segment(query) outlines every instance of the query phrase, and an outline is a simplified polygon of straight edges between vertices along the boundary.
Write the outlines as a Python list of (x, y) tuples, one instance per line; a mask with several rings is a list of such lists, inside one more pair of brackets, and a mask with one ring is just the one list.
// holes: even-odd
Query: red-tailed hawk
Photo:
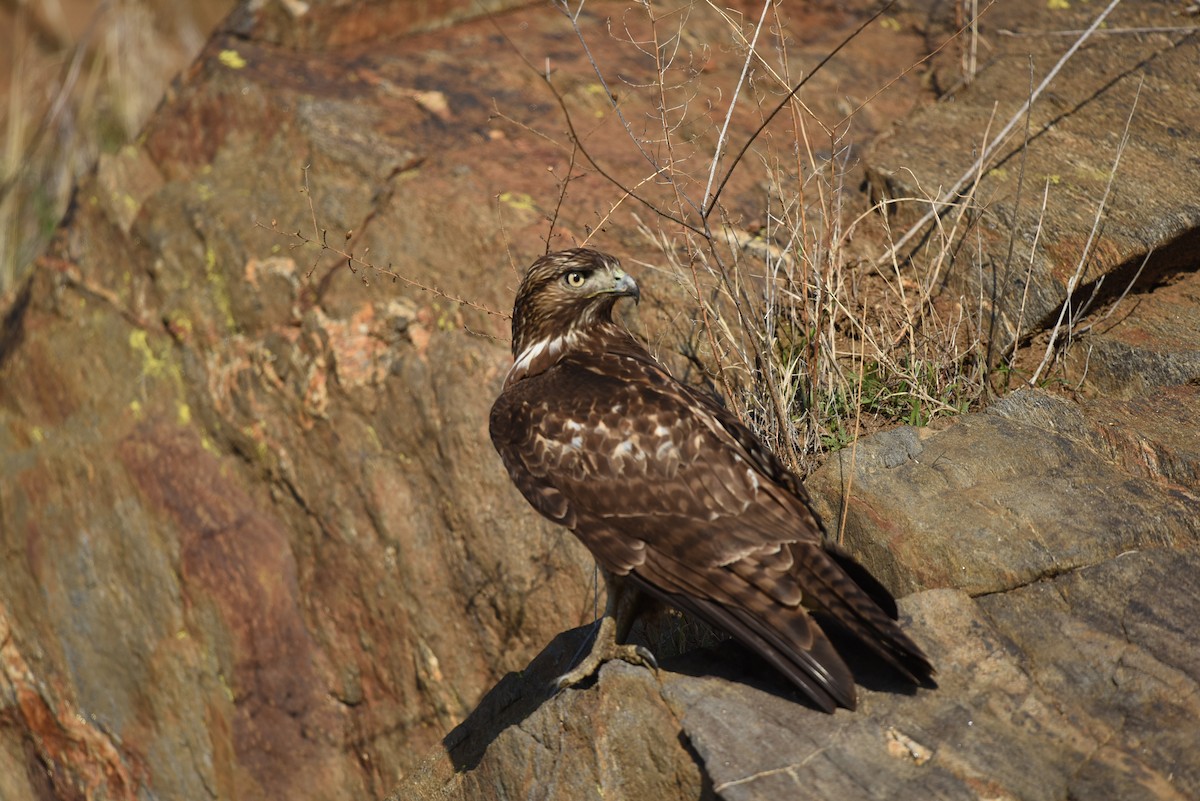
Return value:
[(590, 675), (603, 660), (614, 657), (654, 663), (645, 650), (622, 645), (643, 592), (700, 618), (759, 653), (826, 711), (856, 705), (853, 675), (808, 610), (824, 612), (910, 681), (932, 686), (932, 665), (896, 622), (896, 604), (887, 590), (846, 554), (830, 543), (799, 479), (781, 465), (752, 432), (708, 395), (678, 382), (611, 316), (615, 302), (622, 297), (641, 298), (637, 285), (613, 257), (580, 248), (548, 255), (532, 264), (517, 293), (513, 316), (513, 365), (490, 415), (490, 435), (516, 486), (538, 513), (570, 529), (592, 552), (606, 576), (609, 602), (591, 654), (559, 683), (564, 686)]

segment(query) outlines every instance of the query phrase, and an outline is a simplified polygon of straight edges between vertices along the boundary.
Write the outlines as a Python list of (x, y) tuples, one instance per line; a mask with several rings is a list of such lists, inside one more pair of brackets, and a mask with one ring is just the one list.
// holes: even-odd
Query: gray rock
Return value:
[(1134, 472), (1111, 460), (1080, 409), (1071, 402), (1036, 391), (1020, 391), (1002, 400), (985, 412), (965, 415), (940, 430), (901, 428), (871, 437), (839, 452), (807, 480), (829, 526), (893, 590), (901, 593), (936, 587), (957, 587), (974, 595), (1000, 591), (1105, 560), (1127, 550), (1166, 545), (1191, 545), (1200, 542), (1200, 500), (1185, 488)]
[[(772, 672), (732, 644), (682, 657), (657, 674), (617, 662), (605, 665), (595, 685), (546, 698), (544, 664), (570, 651), (557, 641), (520, 677), (510, 677), (485, 698), (479, 712), (450, 735), (422, 772), (401, 786), (393, 799), (580, 798), (633, 799), (721, 798), (736, 801), (791, 799), (999, 798), (1038, 801), (1073, 797), (1095, 799), (1186, 799), (1200, 794), (1200, 763), (1193, 750), (1200, 733), (1200, 665), (1194, 645), (1195, 620), (1200, 616), (1200, 556), (1193, 550), (1155, 549), (1130, 553), (1026, 586), (973, 600), (959, 590), (930, 590), (905, 598), (901, 605), (908, 627), (939, 668), (940, 688), (905, 694), (889, 677), (863, 669), (860, 709), (827, 716), (805, 705)], [(631, 775), (638, 772), (657, 783), (635, 785)], [(575, 744), (581, 726), (591, 727), (591, 736)]]
[(1092, 440), (1097, 448), (1130, 471), (1163, 483), (1180, 485), (1193, 493), (1200, 494), (1200, 409), (1200, 384), (1192, 384), (1163, 388), (1129, 400), (1102, 398), (1086, 402), (1087, 416), (1094, 433)]

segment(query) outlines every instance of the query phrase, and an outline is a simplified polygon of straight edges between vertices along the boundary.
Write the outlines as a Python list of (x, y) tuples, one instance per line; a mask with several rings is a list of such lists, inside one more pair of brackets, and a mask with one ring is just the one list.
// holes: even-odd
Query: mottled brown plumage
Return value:
[[(539, 513), (568, 528), (591, 550), (609, 580), (610, 610), (618, 619), (602, 633), (620, 639), (627, 633), (631, 608), (627, 589), (643, 591), (726, 631), (760, 654), (826, 710), (856, 705), (853, 676), (807, 609), (826, 613), (912, 682), (931, 684), (933, 669), (919, 648), (898, 627), (894, 599), (867, 571), (829, 542), (798, 478), (782, 466), (753, 433), (709, 396), (676, 381), (611, 315), (617, 299), (639, 296), (637, 286), (611, 256), (580, 249), (546, 255), (533, 264), (517, 292), (513, 323), (514, 364), (491, 413), (490, 433), (514, 483)], [(598, 641), (597, 648), (629, 659), (639, 655)], [(589, 673), (605, 654), (584, 663)]]

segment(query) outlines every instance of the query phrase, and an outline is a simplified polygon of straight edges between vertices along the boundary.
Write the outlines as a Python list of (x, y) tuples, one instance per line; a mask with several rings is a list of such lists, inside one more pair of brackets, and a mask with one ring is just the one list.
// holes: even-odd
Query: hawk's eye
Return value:
[(567, 273), (564, 277), (569, 286), (578, 288), (586, 282), (586, 273), (579, 271), (572, 271)]

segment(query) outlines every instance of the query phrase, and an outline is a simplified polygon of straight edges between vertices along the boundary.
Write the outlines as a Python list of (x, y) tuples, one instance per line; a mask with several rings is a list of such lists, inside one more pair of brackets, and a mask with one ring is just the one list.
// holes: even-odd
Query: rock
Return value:
[(444, 747), (390, 797), (396, 801), (422, 801), (426, 799), (536, 798), (610, 799), (615, 798), (712, 798), (711, 791), (691, 755), (686, 738), (680, 736), (679, 725), (651, 672), (618, 661), (604, 665), (593, 688), (554, 691), (553, 680), (568, 670), (590, 638), (591, 626), (561, 634), (520, 674), (510, 674), (486, 695), (472, 714), (444, 738)]
[(1200, 300), (1200, 273), (1193, 272), (1178, 276), (1162, 285), (1131, 295), (1079, 323), (1087, 328), (1068, 352), (1064, 379), (1072, 384), (1083, 384), (1090, 392), (1111, 398), (1153, 395), (1155, 389), (1200, 381), (1200, 319), (1195, 312)]
[(1163, 483), (1180, 485), (1195, 494), (1200, 494), (1200, 428), (1196, 425), (1200, 416), (1200, 385), (1194, 383), (1180, 386), (1171, 386), (1125, 401), (1107, 397), (1085, 403), (1086, 413), (1095, 435), (1092, 440), (1097, 448), (1130, 471)]
[[(1035, 692), (1052, 712), (1055, 726), (1045, 733), (1068, 744), (1074, 759), (1056, 781), (1070, 796), (1102, 798), (1188, 798), (1197, 794), (1200, 764), (1186, 753), (1196, 736), (1192, 706), (1200, 671), (1189, 621), (1195, 620), (1195, 551), (1130, 552), (1095, 567), (1026, 587), (1008, 597), (990, 596), (979, 601), (998, 632), (1016, 647)], [(1012, 712), (1024, 729), (1023, 714), (1035, 706), (1023, 704)], [(1082, 707), (1076, 716), (1066, 711), (1073, 707)]]
[(273, 2), (239, 4), (230, 15), (225, 27), (240, 37), (256, 39), (283, 47), (314, 51), (366, 42), (386, 42), (410, 34), (443, 28), (454, 23), (486, 15), (501, 13), (524, 4), (522, 0), (440, 0), (412, 5), (397, 6), (387, 3), (369, 2), (343, 3), (327, 0), (277, 0)]
[[(660, 676), (618, 664), (602, 669), (597, 685), (548, 696), (544, 682), (571, 659), (582, 632), (562, 636), (524, 678), (509, 678), (560, 632), (593, 617), (592, 562), (575, 541), (538, 520), (510, 485), (486, 438), (487, 411), (509, 362), (506, 313), (519, 266), (546, 248), (592, 242), (638, 262), (650, 258), (629, 198), (589, 168), (564, 177), (571, 150), (559, 106), (540, 78), (546, 63), (596, 162), (632, 185), (647, 176), (645, 160), (611, 116), (588, 59), (552, 5), (513, 9), (495, 19), (472, 19), (474, 4), (411, 5), (243, 3), (172, 90), (135, 145), (109, 156), (79, 184), (72, 212), (32, 274), (0, 307), (0, 757), (3, 798), (333, 798), (398, 795), (576, 792), (631, 797), (737, 798), (800, 780), (816, 794), (847, 786), (885, 796), (895, 775), (904, 787), (1019, 795), (1145, 780), (1155, 793), (1196, 794), (1185, 753), (1173, 778), (1164, 766), (1195, 719), (1181, 658), (1194, 602), (1195, 393), (1186, 386), (1065, 406), (1038, 392), (938, 431), (902, 430), (859, 444), (846, 538), (896, 590), (940, 586), (905, 600), (915, 633), (942, 668), (942, 690), (905, 697), (870, 672), (861, 712), (815, 715), (769, 672), (729, 645), (664, 659)], [(1126, 723), (1094, 706), (1103, 681), (1048, 696), (1066, 652), (1039, 650), (1037, 604), (1055, 602), (1055, 621), (1092, 654), (1114, 634), (1075, 603), (1098, 603), (1103, 576), (1136, 636), (1118, 660), (1128, 698), (1108, 699)], [(809, 105), (835, 120), (921, 56), (924, 43), (914, 23), (873, 25), (815, 80)], [(689, 336), (676, 278), (652, 264), (638, 324), (666, 352)], [(815, 62), (857, 25), (863, 5), (786, 7), (798, 50)], [(607, 34), (624, 7), (589, 3), (583, 18), (599, 63), (620, 63), (632, 46)], [(1004, 491), (1009, 523), (1037, 524), (1040, 540), (1011, 525), (934, 536), (928, 522), (958, 523), (967, 506), (984, 513)], [(743, 66), (737, 51), (709, 48), (697, 107), (721, 101)], [(908, 112), (922, 95), (911, 74), (855, 120), (869, 132)], [(723, 195), (739, 225), (763, 216), (763, 188), (743, 170)], [(819, 479), (831, 509), (839, 502), (843, 454)], [(733, 141), (743, 141), (762, 116), (747, 103), (731, 122)], [(1159, 709), (1181, 725), (1179, 741), (1142, 723)], [(697, 13), (697, 31), (728, 41), (727, 22)], [(632, 91), (621, 107), (638, 120), (654, 105)], [(631, 86), (655, 77), (650, 59), (621, 75)], [(890, 474), (918, 482), (923, 502), (904, 504), (912, 488), (886, 483)], [(1015, 740), (1012, 762), (988, 762), (1006, 736)], [(648, 183), (648, 199), (674, 203), (673, 188)], [(875, 541), (872, 521), (883, 522), (896, 554)], [(1034, 599), (1006, 618), (1008, 597)], [(1139, 754), (1124, 729), (1152, 746)], [(1182, 588), (1169, 598), (1150, 579)], [(1116, 559), (1120, 549), (1157, 549)]]
[[(962, 220), (951, 209), (942, 228), (924, 240), (931, 253), (953, 254), (948, 267), (942, 257), (924, 257), (968, 303), (990, 309), (994, 321), (982, 331), (994, 359), (1018, 339), (1054, 324), (1065, 302), (1076, 312), (1085, 304), (1121, 294), (1139, 272), (1138, 285), (1150, 288), (1160, 277), (1192, 269), (1200, 224), (1200, 202), (1192, 188), (1200, 185), (1200, 164), (1188, 155), (1200, 145), (1200, 88), (1192, 81), (1182, 90), (1176, 75), (1193, 72), (1200, 54), (1200, 42), (1179, 26), (1176, 3), (1149, 2), (1122, 6), (1105, 22), (1109, 29), (1160, 27), (1166, 32), (1139, 36), (1099, 34), (1074, 55), (1031, 109), (1027, 126), (1023, 119), (996, 154), (954, 199), (969, 203), (973, 211)], [(915, 199), (898, 205), (898, 231), (928, 210), (930, 200), (960, 179), (978, 156), (985, 137), (991, 140), (1028, 99), (1033, 90), (1074, 40), (1044, 32), (1086, 29), (1100, 7), (1015, 1), (990, 7), (980, 20), (982, 68), (971, 84), (910, 116), (868, 154), (868, 178), (879, 197)], [(1115, 167), (1127, 122), (1128, 139)], [(1105, 200), (1101, 226), (1094, 224)]]
[[(561, 13), (548, 4), (481, 19), (478, 3), (385, 4), (290, 2), (240, 5), (170, 92), (135, 144), (105, 159), (78, 187), (72, 212), (31, 275), (0, 307), (0, 535), (5, 668), (0, 694), (0, 789), (17, 797), (318, 798), (385, 795), (500, 676), (522, 665), (557, 632), (592, 619), (592, 562), (577, 542), (538, 520), (510, 484), (486, 437), (487, 412), (509, 362), (506, 318), (518, 269), (548, 246), (570, 246), (604, 224), (603, 248), (620, 253), (647, 247), (633, 217), (604, 218), (623, 193), (576, 163), (568, 202), (559, 203), (570, 152), (562, 111), (540, 77), (548, 57), (556, 86), (585, 130), (588, 153), (621, 177), (643, 178), (646, 161), (609, 113), (588, 59)], [(864, 97), (922, 47), (916, 33), (879, 28), (850, 49), (863, 55), (854, 73), (825, 73), (816, 106), (832, 116), (845, 91)], [(624, 7), (589, 7), (582, 16), (595, 58), (612, 65), (642, 51), (609, 35), (608, 17)], [(742, 56), (714, 47), (700, 104), (720, 98), (741, 72)], [(857, 20), (842, 11), (823, 9), (803, 52), (823, 55)], [(644, 311), (648, 334), (669, 330), (677, 282), (646, 271), (661, 305)], [(757, 178), (743, 170), (724, 193), (731, 207), (762, 213)], [(860, 118), (875, 128), (912, 107), (913, 96), (896, 92)], [(730, 131), (743, 140), (761, 118), (745, 104)], [(728, 23), (709, 13), (695, 29), (728, 42)], [(648, 93), (631, 93), (622, 106), (634, 118), (654, 109)], [(636, 81), (653, 77), (653, 61), (638, 61)], [(674, 190), (649, 184), (650, 199), (672, 198)]]
[[(593, 686), (548, 696), (544, 665), (570, 650), (557, 641), (520, 677), (508, 676), (431, 759), (425, 770), (400, 786), (393, 799), (562, 798), (559, 780), (571, 777), (571, 797), (756, 800), (761, 799), (997, 798), (1036, 801), (1068, 797), (1185, 799), (1200, 793), (1200, 765), (1192, 754), (1200, 729), (1200, 667), (1193, 645), (1193, 622), (1200, 613), (1200, 557), (1196, 552), (1161, 548), (1130, 553), (1038, 582), (973, 600), (958, 589), (928, 590), (906, 598), (900, 605), (908, 628), (939, 668), (939, 689), (904, 693), (890, 677), (864, 670), (860, 709), (827, 715), (808, 707), (767, 667), (731, 643), (714, 651), (685, 655), (657, 674), (621, 663), (607, 663)], [(697, 774), (701, 780), (671, 783), (671, 778)], [(594, 733), (576, 744), (581, 727)]]
[[(682, 754), (660, 747), (626, 768), (664, 774), (663, 759), (680, 772), (698, 769), (704, 781), (658, 797), (735, 799), (936, 797), (955, 798), (1189, 798), (1200, 789), (1200, 765), (1189, 755), (1200, 728), (1196, 721), (1200, 661), (1194, 655), (1199, 514), (1188, 438), (1196, 432), (1195, 387), (1178, 387), (1165, 396), (1079, 405), (1041, 391), (1023, 391), (935, 432), (903, 428), (860, 441), (852, 458), (848, 448), (808, 482), (818, 494), (839, 470), (854, 466), (846, 540), (892, 588), (933, 586), (901, 601), (904, 623), (939, 668), (939, 689), (913, 692), (880, 671), (862, 654), (852, 661), (864, 687), (856, 713), (817, 714), (770, 670), (733, 643), (664, 661), (656, 693), (628, 692), (611, 677), (651, 673), (621, 664), (605, 666), (596, 685), (547, 700), (547, 679), (564, 668), (561, 644), (531, 665), (529, 683), (504, 682), (504, 707), (518, 713), (498, 716), (487, 700), (432, 758), (418, 782), (402, 785), (395, 798), (505, 797), (495, 777), (560, 775), (578, 752), (543, 748), (528, 732), (590, 714), (611, 691), (637, 699), (638, 728), (659, 732), (677, 720), (676, 736), (657, 735), (657, 743), (687, 742)], [(488, 742), (481, 759), (453, 759), (467, 728), (476, 749)], [(628, 757), (604, 748), (585, 752), (588, 766)], [(1004, 507), (1027, 526), (994, 519), (988, 511)], [(869, 538), (878, 530), (893, 533), (889, 550)], [(1124, 438), (1136, 430), (1145, 444), (1135, 449)], [(553, 671), (539, 667), (555, 650), (559, 655)], [(605, 798), (639, 798), (613, 787)], [(1161, 457), (1139, 461), (1130, 453), (1157, 453)], [(976, 504), (961, 500), (1008, 498)], [(528, 792), (529, 784), (503, 791)]]
[[(893, 591), (903, 593), (935, 587), (956, 587), (975, 595), (1001, 591), (1115, 557), (1125, 551), (1165, 545), (1192, 546), (1200, 543), (1200, 498), (1191, 490), (1110, 460), (1111, 448), (1074, 403), (1037, 391), (1017, 391), (983, 412), (961, 416), (940, 430), (903, 427), (866, 439), (839, 452), (807, 481), (829, 525)], [(1196, 420), (1195, 393), (1185, 396)]]

